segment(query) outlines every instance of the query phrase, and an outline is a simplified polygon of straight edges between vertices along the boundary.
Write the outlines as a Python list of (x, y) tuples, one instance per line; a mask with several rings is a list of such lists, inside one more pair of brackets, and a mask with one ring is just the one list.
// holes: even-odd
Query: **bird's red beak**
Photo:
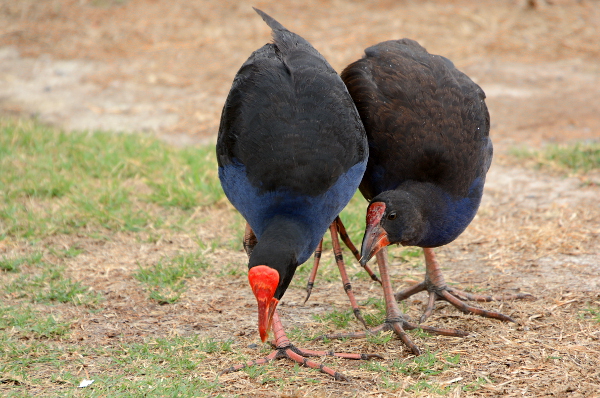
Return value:
[(380, 223), (386, 209), (385, 203), (377, 202), (370, 205), (367, 210), (366, 221), (366, 228), (361, 249), (361, 254), (362, 256), (360, 262), (363, 266), (380, 250), (390, 244), (387, 233), (381, 226)]
[(248, 279), (258, 304), (258, 321), (259, 333), (262, 341), (265, 342), (268, 336), (268, 332), (271, 327), (274, 312), (279, 301), (274, 296), (276, 290), (279, 282), (279, 273), (272, 268), (262, 265), (250, 268), (248, 275)]

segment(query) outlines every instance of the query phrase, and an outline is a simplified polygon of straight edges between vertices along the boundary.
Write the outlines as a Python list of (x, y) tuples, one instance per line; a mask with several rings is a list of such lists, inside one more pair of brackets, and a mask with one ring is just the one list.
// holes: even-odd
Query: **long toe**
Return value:
[(426, 308), (420, 319), (420, 323), (425, 322), (433, 312), (435, 308), (435, 302), (438, 300), (445, 300), (464, 313), (510, 322), (516, 322), (513, 318), (498, 312), (488, 310), (465, 303), (465, 301), (475, 301), (482, 302), (499, 301), (515, 299), (533, 299), (533, 296), (527, 293), (512, 294), (508, 294), (500, 296), (482, 295), (469, 293), (459, 289), (452, 288), (447, 285), (443, 276), (438, 262), (432, 249), (424, 249), (426, 265), (426, 275), (424, 281), (414, 285), (394, 295), (395, 301), (400, 301), (422, 291), (427, 291), (429, 295)]
[(292, 344), (277, 348), (266, 357), (259, 359), (250, 361), (232, 366), (222, 371), (220, 374), (224, 374), (238, 371), (251, 366), (258, 365), (264, 365), (276, 359), (285, 358), (310, 368), (314, 369), (318, 369), (322, 372), (330, 375), (337, 380), (342, 380), (349, 381), (348, 377), (321, 363), (313, 361), (308, 357), (328, 356), (347, 359), (360, 360), (383, 359), (382, 355), (374, 354), (350, 353), (338, 353), (331, 351), (318, 351), (303, 349), (296, 347)]
[(423, 325), (418, 325), (407, 321), (400, 317), (396, 317), (388, 319), (380, 325), (367, 331), (348, 333), (330, 334), (317, 337), (317, 339), (348, 339), (365, 338), (371, 335), (375, 335), (381, 332), (388, 331), (393, 331), (410, 350), (413, 355), (420, 355), (421, 351), (414, 343), (406, 331), (420, 329), (429, 333), (454, 337), (465, 337), (469, 333), (458, 329), (446, 328), (439, 328)]
[(379, 354), (336, 353), (332, 351), (318, 351), (301, 349), (292, 344), (285, 333), (277, 311), (274, 311), (272, 329), (275, 340), (275, 350), (268, 355), (267, 357), (232, 366), (222, 371), (221, 374), (235, 372), (250, 366), (265, 364), (275, 359), (286, 358), (293, 361), (313, 369), (318, 369), (324, 373), (329, 374), (337, 380), (349, 380), (346, 376), (320, 363), (308, 359), (308, 357), (323, 356), (329, 356), (347, 359), (362, 360), (368, 360), (376, 358), (383, 359)]

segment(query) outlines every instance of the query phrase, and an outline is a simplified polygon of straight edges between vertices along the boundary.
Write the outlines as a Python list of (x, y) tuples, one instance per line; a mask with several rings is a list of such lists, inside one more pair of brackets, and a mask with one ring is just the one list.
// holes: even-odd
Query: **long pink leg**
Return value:
[[(361, 258), (360, 253), (356, 247), (351, 241), (343, 223), (339, 215), (334, 222), (336, 223), (338, 228), (338, 232), (342, 240), (348, 248), (352, 253), (359, 263)], [(367, 273), (368, 273), (372, 280), (381, 284), (382, 282), (366, 263), (363, 267)]]
[[(345, 244), (359, 262), (361, 257), (359, 251), (350, 239), (348, 234), (339, 216), (333, 221), (336, 227), (340, 237)], [(309, 276), (306, 289), (307, 295), (305, 299), (305, 303), (307, 302), (313, 289), (320, 261), (322, 250), (322, 240), (315, 252), (313, 267)], [(373, 281), (375, 281), (381, 284), (381, 280), (373, 272), (369, 266), (365, 264), (363, 267)], [(343, 273), (347, 273), (345, 269), (345, 265), (341, 265), (344, 267)], [(338, 262), (338, 267), (340, 266)]]
[(275, 350), (266, 357), (256, 360), (246, 362), (242, 364), (235, 365), (222, 371), (221, 374), (235, 372), (250, 366), (265, 364), (275, 359), (283, 358), (287, 358), (310, 368), (318, 369), (324, 373), (329, 374), (337, 380), (349, 380), (346, 376), (320, 363), (311, 360), (306, 357), (319, 356), (330, 356), (348, 359), (361, 360), (368, 360), (374, 358), (383, 359), (382, 356), (375, 354), (364, 354), (336, 353), (332, 351), (316, 351), (299, 349), (292, 344), (286, 335), (276, 310), (273, 316), (272, 328), (275, 340)]
[(405, 299), (421, 291), (428, 291), (428, 301), (426, 309), (421, 317), (420, 322), (424, 322), (432, 313), (434, 309), (436, 300), (445, 300), (449, 302), (464, 313), (470, 313), (481, 316), (511, 322), (516, 322), (513, 318), (495, 311), (491, 311), (468, 305), (464, 301), (472, 301), (487, 302), (497, 300), (519, 299), (532, 298), (530, 294), (514, 294), (497, 297), (473, 294), (447, 286), (439, 265), (436, 259), (433, 249), (429, 248), (423, 248), (426, 264), (426, 271), (425, 280), (400, 292), (395, 294), (395, 300), (400, 301)]
[(321, 256), (322, 252), (323, 239), (322, 238), (314, 254), (314, 262), (313, 267), (309, 276), (306, 289), (307, 294), (304, 303), (306, 303), (310, 297), (319, 266)]
[(388, 271), (387, 254), (387, 249), (383, 247), (376, 255), (378, 265), (383, 286), (384, 296), (386, 307), (386, 318), (383, 324), (373, 329), (364, 332), (335, 334), (324, 336), (327, 338), (363, 338), (368, 335), (383, 331), (391, 330), (396, 334), (411, 351), (415, 355), (420, 355), (420, 350), (412, 341), (409, 336), (405, 331), (419, 328), (428, 332), (441, 335), (463, 337), (469, 334), (465, 332), (455, 329), (445, 329), (413, 324), (405, 320), (398, 306), (394, 296)]
[(361, 313), (354, 295), (352, 289), (351, 283), (346, 271), (341, 248), (338, 237), (337, 223), (333, 222), (330, 226), (330, 231), (332, 240), (332, 244), (337, 265), (340, 273), (344, 288), (353, 309), (353, 312), (356, 318), (363, 324), (365, 328), (367, 327), (366, 323)]

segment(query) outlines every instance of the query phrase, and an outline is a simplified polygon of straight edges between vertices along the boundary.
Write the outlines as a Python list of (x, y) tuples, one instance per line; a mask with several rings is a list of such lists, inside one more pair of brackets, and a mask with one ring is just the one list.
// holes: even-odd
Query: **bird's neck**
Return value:
[(309, 244), (307, 237), (308, 235), (308, 228), (302, 224), (294, 220), (278, 216), (272, 219), (268, 224), (253, 250), (249, 262), (249, 268), (260, 265), (265, 265), (276, 270), (280, 276), (280, 283), (275, 295), (279, 300), (289, 285), (298, 265), (299, 256), (304, 252)]
[(424, 224), (423, 233), (420, 240), (416, 245), (423, 247), (435, 247), (444, 245), (453, 241), (467, 228), (477, 212), (481, 199), (484, 182), (484, 178), (478, 178), (472, 184), (467, 195), (463, 197), (456, 197), (450, 194), (436, 184), (417, 182), (410, 182), (401, 185), (398, 189), (404, 190), (413, 198), (413, 202), (421, 214)]

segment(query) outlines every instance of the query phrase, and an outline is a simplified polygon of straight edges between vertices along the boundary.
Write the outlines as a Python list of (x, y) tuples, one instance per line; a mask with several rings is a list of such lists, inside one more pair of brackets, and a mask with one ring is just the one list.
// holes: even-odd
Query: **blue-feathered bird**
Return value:
[[(278, 349), (266, 358), (230, 368), (228, 372), (283, 356), (312, 367), (321, 366), (300, 356), (333, 354), (296, 349), (286, 338), (275, 309), (289, 285), (297, 268), (311, 256), (329, 227), (357, 190), (367, 164), (368, 150), (364, 128), (352, 99), (341, 79), (324, 58), (308, 41), (288, 30), (261, 10), (255, 10), (272, 29), (274, 40), (253, 53), (237, 73), (222, 112), (217, 145), (219, 176), (225, 195), (248, 222), (244, 245), (249, 256), (248, 279), (258, 304), (258, 327), (261, 339), (265, 342), (271, 324)], [(353, 354), (335, 354), (346, 358), (365, 359), (370, 356)], [(336, 378), (344, 377), (328, 368), (320, 368)]]
[[(361, 250), (363, 266), (372, 256), (377, 256), (387, 307), (386, 322), (374, 330), (393, 329), (415, 353), (420, 352), (403, 331), (417, 326), (404, 319), (395, 303), (425, 289), (429, 292), (429, 299), (421, 323), (431, 314), (437, 299), (447, 300), (463, 312), (508, 321), (514, 321), (508, 316), (468, 305), (462, 300), (491, 301), (492, 297), (475, 295), (450, 287), (446, 284), (432, 248), (448, 244), (457, 238), (474, 218), (481, 201), (486, 175), (492, 161), (493, 147), (489, 136), (490, 120), (483, 90), (443, 56), (430, 54), (414, 40), (404, 39), (383, 42), (366, 49), (364, 57), (345, 68), (341, 75), (356, 105), (367, 133), (370, 154), (366, 171), (360, 185), (360, 191), (369, 202), (366, 219), (367, 223)], [(426, 263), (425, 281), (394, 295), (388, 275), (386, 246), (392, 244), (423, 247)], [(462, 331), (426, 328), (437, 333), (452, 335), (466, 335)], [(512, 295), (511, 298), (522, 298), (527, 295)]]

